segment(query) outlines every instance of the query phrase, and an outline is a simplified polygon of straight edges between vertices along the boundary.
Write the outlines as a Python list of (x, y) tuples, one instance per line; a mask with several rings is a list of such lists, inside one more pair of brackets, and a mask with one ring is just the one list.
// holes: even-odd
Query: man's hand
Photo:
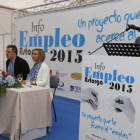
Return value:
[(118, 96), (114, 101), (113, 106), (113, 108), (114, 106), (116, 111), (118, 111), (116, 109), (118, 109), (125, 113), (125, 114), (128, 118), (131, 123), (134, 123), (135, 114), (135, 110), (133, 105), (129, 97)]
[(92, 88), (85, 88), (87, 89), (83, 89), (82, 92), (81, 97), (81, 101), (89, 103), (91, 107), (95, 110), (99, 109), (98, 108), (99, 103), (98, 100), (98, 93)]
[(24, 84), (26, 84), (26, 80), (22, 80), (22, 84), (26, 85)]

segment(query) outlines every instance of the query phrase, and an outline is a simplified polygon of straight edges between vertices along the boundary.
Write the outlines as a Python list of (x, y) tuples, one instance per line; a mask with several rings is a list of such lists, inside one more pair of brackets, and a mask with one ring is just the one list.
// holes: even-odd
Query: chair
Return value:
[[(50, 88), (53, 88), (54, 90), (53, 94), (53, 98), (54, 99), (56, 89), (57, 89), (59, 82), (59, 77), (55, 75), (50, 75)], [(52, 101), (52, 103), (55, 116), (55, 123), (57, 120), (55, 109), (53, 100)]]

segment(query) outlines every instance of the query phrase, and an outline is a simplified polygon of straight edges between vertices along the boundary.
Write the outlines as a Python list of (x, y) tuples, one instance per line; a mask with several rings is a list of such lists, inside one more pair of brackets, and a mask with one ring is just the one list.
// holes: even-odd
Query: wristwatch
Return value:
[(33, 85), (36, 85), (36, 82), (33, 81)]

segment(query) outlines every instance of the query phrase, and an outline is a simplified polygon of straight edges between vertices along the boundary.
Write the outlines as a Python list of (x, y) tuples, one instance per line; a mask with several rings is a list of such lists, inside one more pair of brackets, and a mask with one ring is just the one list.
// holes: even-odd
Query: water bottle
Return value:
[(26, 82), (26, 86), (29, 87), (30, 85), (30, 78), (28, 73), (27, 75)]

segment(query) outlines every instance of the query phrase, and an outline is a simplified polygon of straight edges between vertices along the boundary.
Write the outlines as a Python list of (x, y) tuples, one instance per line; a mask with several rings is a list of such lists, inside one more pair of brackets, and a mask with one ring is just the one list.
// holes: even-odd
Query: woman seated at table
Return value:
[[(50, 72), (49, 67), (45, 64), (47, 63), (43, 62), (45, 59), (45, 52), (41, 49), (34, 49), (32, 53), (32, 58), (35, 63), (32, 68), (29, 74), (30, 80), (30, 84), (33, 85), (39, 86), (43, 87), (50, 88)], [(26, 80), (24, 80), (23, 79), (22, 84), (26, 84)]]

